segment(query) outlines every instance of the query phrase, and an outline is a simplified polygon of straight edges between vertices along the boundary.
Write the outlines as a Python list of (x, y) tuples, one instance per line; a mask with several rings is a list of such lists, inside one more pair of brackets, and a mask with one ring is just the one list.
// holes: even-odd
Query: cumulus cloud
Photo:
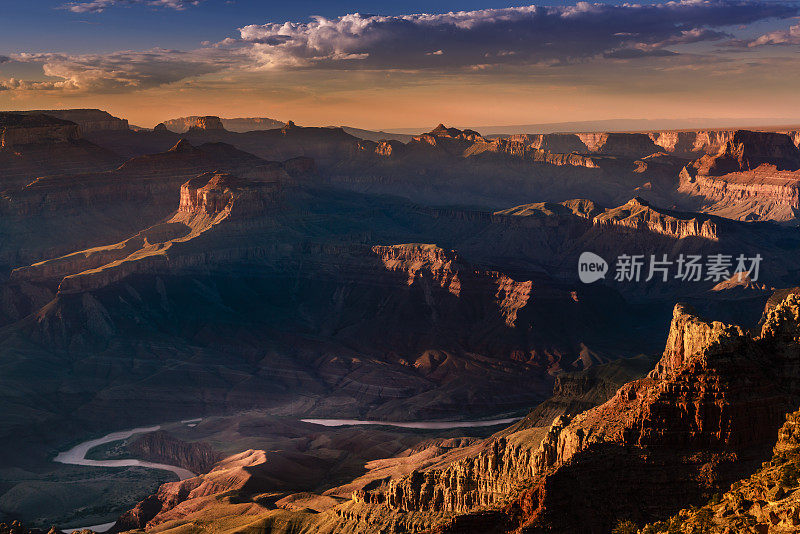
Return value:
[[(682, 0), (650, 5), (634, 4), (617, 5), (580, 3), (570, 6), (530, 6), (445, 13), (390, 16), (351, 14), (331, 19), (318, 16), (304, 22), (255, 24), (240, 28), (238, 36), (191, 51), (155, 49), (147, 51), (125, 51), (106, 54), (12, 53), (12, 62), (41, 64), (45, 80), (10, 79), (2, 83), (5, 88), (19, 91), (56, 90), (79, 92), (124, 92), (195, 80), (210, 74), (223, 74), (231, 80), (259, 71), (289, 69), (355, 69), (472, 73), (500, 73), (504, 66), (529, 69), (599, 60), (667, 59), (679, 53), (669, 48), (695, 43), (710, 42), (731, 37), (722, 30), (771, 18), (788, 18), (798, 14), (797, 4), (738, 0)], [(180, 9), (198, 2), (182, 0), (95, 0), (70, 2), (70, 9), (97, 11), (113, 6), (138, 4)], [(776, 43), (784, 37), (773, 34), (772, 41)]]
[(177, 10), (182, 10), (188, 7), (198, 5), (201, 0), (87, 0), (75, 1), (66, 3), (63, 7), (72, 12), (79, 13), (99, 13), (110, 7), (140, 5), (159, 8), (165, 8)]
[(486, 64), (485, 58), (494, 58), (494, 63), (524, 64), (561, 63), (616, 53), (622, 49), (639, 50), (638, 55), (654, 55), (654, 49), (683, 44), (720, 39), (727, 34), (711, 29), (750, 23), (772, 17), (785, 18), (797, 14), (798, 7), (788, 4), (725, 0), (689, 0), (649, 5), (632, 4), (616, 5), (580, 3), (572, 6), (530, 6), (445, 13), (392, 16), (349, 14), (333, 19), (316, 16), (309, 22), (272, 23), (246, 26), (240, 29), (240, 39), (227, 39), (219, 45), (247, 45), (255, 63), (262, 68), (300, 67), (345, 68), (455, 68)]
[(755, 39), (748, 41), (740, 42), (749, 47), (756, 47), (772, 45), (800, 45), (800, 24), (789, 27), (787, 30), (781, 30), (775, 31), (762, 35)]
[(26, 53), (14, 55), (12, 60), (23, 63), (41, 63), (44, 74), (55, 80), (35, 81), (8, 80), (4, 83), (7, 88), (21, 90), (45, 90), (88, 91), (102, 93), (124, 92), (155, 87), (202, 75), (222, 71), (237, 63), (235, 56), (212, 49), (202, 49), (191, 52), (163, 49), (154, 49), (147, 51), (124, 51), (108, 54), (72, 55), (45, 53), (32, 54)]

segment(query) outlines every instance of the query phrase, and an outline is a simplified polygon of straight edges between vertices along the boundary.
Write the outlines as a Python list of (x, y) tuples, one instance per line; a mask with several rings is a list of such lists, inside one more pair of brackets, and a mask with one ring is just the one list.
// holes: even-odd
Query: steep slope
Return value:
[(123, 131), (129, 129), (128, 121), (114, 116), (105, 111), (97, 109), (62, 109), (58, 110), (50, 110), (28, 111), (24, 113), (41, 114), (73, 122), (79, 126), (81, 134), (85, 135), (92, 132)]
[(790, 222), (796, 219), (800, 205), (798, 190), (800, 181), (800, 151), (789, 135), (774, 133), (739, 131), (714, 155), (706, 155), (681, 170), (679, 193), (686, 195), (685, 206), (735, 219), (748, 220), (771, 220)]
[(653, 141), (648, 135), (635, 133), (588, 133), (584, 134), (578, 134), (579, 139), (591, 152), (629, 157), (636, 159), (645, 157), (659, 152), (660, 148)]
[(51, 175), (33, 178), (24, 187), (9, 191), (0, 200), (0, 212), (3, 216), (0, 232), (4, 239), (0, 248), (0, 263), (13, 267), (61, 254), (83, 247), (101, 244), (124, 236), (157, 222), (170, 214), (178, 201), (179, 185), (199, 173), (213, 171), (232, 171), (261, 180), (292, 180), (286, 169), (293, 175), (308, 174), (305, 170), (313, 171), (313, 162), (294, 161), (283, 164), (266, 161), (223, 144), (211, 144), (195, 147), (184, 141), (176, 143), (169, 151), (131, 159), (113, 170), (92, 173)]
[(669, 517), (688, 502), (699, 502), (754, 469), (767, 457), (776, 433), (799, 398), (797, 386), (798, 351), (797, 332), (800, 327), (800, 301), (792, 294), (769, 313), (759, 336), (751, 337), (738, 327), (703, 321), (681, 305), (676, 307), (664, 355), (648, 377), (624, 385), (607, 403), (574, 416), (559, 416), (547, 430), (520, 423), (477, 446), (450, 454), (450, 462), (429, 464), (411, 473), (358, 491), (351, 502), (325, 513), (338, 515), (339, 525), (331, 524), (332, 516), (317, 518), (307, 532), (324, 525), (323, 532), (349, 532), (357, 521), (361, 532), (379, 532), (393, 524), (404, 532), (422, 532), (439, 523), (438, 532), (607, 532), (621, 517), (638, 521)]
[(93, 144), (83, 139), (78, 124), (39, 113), (22, 113), (0, 112), (0, 179), (0, 190), (12, 189), (25, 185), (40, 176), (107, 170), (120, 164), (122, 159), (114, 153)]
[[(548, 397), (558, 371), (584, 369), (645, 347), (659, 330), (660, 304), (633, 306), (605, 287), (562, 282), (532, 269), (536, 264), (575, 276), (575, 263), (558, 264), (589, 242), (654, 250), (718, 250), (719, 246), (755, 247), (766, 255), (786, 229), (713, 220), (714, 237), (699, 235), (705, 224), (640, 203), (605, 211), (587, 201), (526, 206), (499, 214), (425, 208), (398, 201), (288, 183), (256, 181), (212, 172), (189, 180), (181, 187), (180, 208), (170, 219), (117, 244), (74, 253), (16, 270), (11, 283), (55, 292), (52, 302), (2, 332), (8, 369), (3, 388), (20, 393), (8, 401), (1, 413), (20, 415), (2, 425), (14, 434), (2, 456), (16, 462), (20, 444), (43, 433), (47, 447), (58, 447), (73, 428), (105, 429), (110, 418), (151, 425), (154, 412), (161, 420), (254, 409), (281, 409), (284, 414), (382, 419), (478, 417), (523, 409)], [(573, 413), (603, 399), (588, 398), (542, 409), (515, 440), (521, 446), (535, 449), (554, 413)], [(17, 377), (29, 376), (44, 366), (47, 372), (34, 391), (21, 388)], [(30, 461), (45, 452), (27, 445), (24, 456)], [(448, 247), (419, 244), (431, 238), (449, 240)], [(378, 506), (361, 501), (346, 504), (354, 510)], [(517, 487), (511, 474), (497, 488)], [(788, 255), (783, 268), (794, 268)]]
[[(401, 195), (423, 203), (437, 205), (447, 204), (501, 207), (523, 203), (527, 199), (539, 201), (561, 201), (578, 196), (609, 204), (616, 204), (640, 192), (651, 200), (669, 204), (676, 186), (678, 171), (686, 162), (669, 156), (655, 154), (658, 150), (639, 150), (648, 157), (631, 157), (623, 142), (616, 146), (625, 154), (616, 156), (612, 152), (613, 142), (606, 151), (591, 152), (578, 136), (520, 136), (490, 140), (471, 130), (464, 131), (440, 125), (430, 132), (416, 137), (406, 145), (395, 142), (382, 142), (375, 146), (363, 141), (358, 155), (327, 170), (326, 174), (332, 184), (354, 190)], [(646, 143), (653, 143), (645, 136)]]
[(635, 195), (660, 205), (711, 213), (735, 219), (793, 221), (797, 207), (794, 168), (799, 165), (792, 131), (784, 133), (738, 130), (663, 131), (642, 133), (602, 132), (571, 134), (529, 134), (489, 139), (472, 130), (461, 130), (443, 125), (421, 135), (398, 138), (379, 133), (333, 128), (301, 128), (292, 123), (267, 130), (242, 131), (242, 126), (215, 128), (191, 128), (199, 117), (187, 117), (170, 128), (139, 132), (109, 131), (89, 136), (90, 140), (127, 157), (166, 150), (184, 134), (192, 143), (225, 142), (266, 159), (282, 160), (300, 156), (313, 157), (318, 163), (322, 176), (333, 185), (361, 192), (401, 195), (429, 205), (471, 205), (497, 209), (533, 201), (561, 201), (581, 196), (609, 205), (619, 204)]
[[(279, 525), (285, 522), (299, 526), (304, 523), (314, 524), (315, 513), (339, 514), (347, 524), (345, 509), (354, 507), (351, 495), (355, 491), (362, 499), (366, 494), (364, 488), (375, 488), (392, 475), (405, 474), (428, 465), (445, 463), (454, 456), (470, 454), (481, 441), (473, 437), (449, 437), (469, 429), (454, 429), (439, 437), (426, 439), (424, 435), (418, 435), (412, 446), (398, 452), (397, 457), (381, 459), (370, 458), (366, 474), (342, 486), (331, 487), (334, 478), (326, 477), (316, 489), (317, 493), (309, 492), (308, 480), (317, 478), (313, 474), (286, 480), (286, 473), (292, 471), (291, 458), (296, 462), (299, 458), (274, 452), (250, 451), (227, 458), (208, 474), (192, 481), (164, 486), (120, 518), (114, 529), (144, 528), (148, 531), (169, 531), (190, 523), (200, 530), (233, 527), (243, 520), (245, 524), (264, 525), (268, 531), (281, 531)], [(577, 404), (590, 407), (603, 402), (627, 379), (642, 375), (648, 363), (646, 358), (635, 358), (599, 366), (586, 371), (562, 375), (556, 390), (557, 401), (546, 401), (522, 422), (500, 433), (506, 435), (527, 425), (534, 425), (546, 413), (572, 413)], [(334, 440), (341, 443), (344, 436), (355, 434), (349, 441), (360, 441), (359, 453), (363, 457), (376, 452), (374, 444), (394, 445), (385, 438), (370, 436), (369, 432), (385, 434), (386, 430), (359, 430), (355, 427), (338, 431), (339, 438)], [(247, 458), (258, 458), (246, 477), (227, 477), (222, 481), (218, 475), (236, 465), (242, 465)], [(313, 433), (309, 441), (315, 446), (334, 447)], [(199, 484), (205, 486), (209, 491), (186, 490)], [(208, 489), (211, 478), (223, 483)], [(242, 510), (245, 517), (238, 521), (234, 519)], [(175, 492), (176, 485), (188, 489)], [(223, 495), (233, 496), (228, 503)], [(270, 470), (266, 463), (274, 464)], [(213, 427), (209, 421), (205, 426)], [(403, 442), (410, 443), (410, 437)]]
[(736, 482), (724, 493), (714, 495), (708, 504), (699, 508), (683, 509), (668, 520), (648, 525), (642, 531), (646, 533), (671, 532), (687, 533), (701, 530), (710, 534), (735, 532), (748, 533), (785, 533), (796, 532), (800, 527), (800, 489), (798, 485), (800, 474), (800, 411), (786, 415), (786, 421), (780, 429), (771, 460), (763, 463), (761, 468), (749, 477)]
[[(624, 352), (635, 342), (627, 333), (609, 334), (609, 326), (631, 320), (624, 302), (607, 288), (581, 287), (530, 271), (511, 273), (475, 266), (448, 249), (430, 245), (373, 245), (369, 242), (401, 242), (434, 230), (444, 236), (456, 228), (470, 236), (473, 223), (422, 215), (410, 204), (384, 204), (376, 210), (376, 199), (327, 190), (316, 190), (276, 181), (254, 181), (228, 174), (208, 173), (189, 180), (181, 187), (180, 208), (173, 216), (119, 243), (91, 248), (16, 269), (6, 288), (42, 292), (31, 315), (5, 328), (9, 365), (6, 388), (17, 388), (16, 378), (47, 362), (51, 379), (9, 401), (7, 413), (27, 414), (3, 425), (20, 438), (47, 425), (102, 426), (108, 415), (122, 410), (131, 421), (147, 421), (155, 411), (169, 418), (287, 403), (299, 390), (316, 401), (313, 406), (297, 408), (318, 415), (341, 414), (346, 399), (350, 416), (440, 418), (516, 410), (541, 400), (550, 391), (553, 371), (586, 367)], [(61, 398), (65, 382), (85, 394)], [(173, 362), (165, 372), (161, 363), (165, 357)]]

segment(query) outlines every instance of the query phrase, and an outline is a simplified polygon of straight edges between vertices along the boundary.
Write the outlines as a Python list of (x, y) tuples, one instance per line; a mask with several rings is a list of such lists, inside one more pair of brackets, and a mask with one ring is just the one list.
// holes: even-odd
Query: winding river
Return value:
[(358, 425), (367, 425), (390, 426), (414, 429), (427, 429), (436, 430), (462, 428), (468, 428), (485, 427), (510, 424), (521, 419), (520, 417), (502, 419), (471, 421), (440, 421), (418, 422), (401, 422), (379, 421), (344, 419), (302, 419), (301, 421), (308, 423), (331, 427)]
[[(142, 427), (124, 431), (114, 432), (100, 438), (84, 442), (66, 451), (60, 453), (54, 458), (55, 462), (66, 464), (97, 467), (139, 467), (171, 471), (182, 480), (196, 476), (192, 472), (181, 467), (145, 461), (136, 459), (96, 460), (87, 459), (86, 456), (91, 449), (104, 444), (127, 439), (136, 434), (152, 432), (159, 430), (161, 425), (150, 427)], [(99, 533), (108, 531), (116, 522), (111, 522), (103, 524), (66, 529), (61, 530), (67, 534), (85, 529), (89, 529)]]
[[(196, 476), (194, 473), (181, 467), (135, 459), (93, 460), (85, 458), (89, 451), (95, 447), (108, 443), (127, 439), (136, 434), (153, 432), (161, 429), (161, 425), (157, 425), (110, 433), (102, 437), (81, 443), (70, 449), (59, 453), (53, 460), (59, 463), (84, 466), (117, 468), (122, 467), (139, 467), (169, 471), (175, 474), (182, 480)], [(520, 417), (502, 419), (471, 421), (449, 421), (403, 422), (377, 421), (346, 419), (301, 419), (302, 422), (331, 427), (366, 425), (389, 426), (413, 429), (425, 429), (434, 430), (483, 427), (506, 425), (518, 421)], [(84, 529), (90, 529), (96, 532), (105, 532), (113, 526), (114, 522), (104, 524), (66, 529), (61, 529), (67, 534)], [(201, 419), (181, 421), (189, 426), (195, 426)]]
[(153, 432), (159, 430), (162, 426), (136, 428), (135, 429), (111, 433), (103, 437), (82, 443), (66, 451), (60, 453), (54, 458), (55, 462), (66, 464), (99, 467), (140, 467), (170, 471), (176, 474), (182, 480), (196, 476), (192, 472), (181, 467), (151, 462), (135, 459), (101, 460), (95, 460), (87, 459), (86, 456), (91, 449), (100, 445), (126, 439), (136, 434)]

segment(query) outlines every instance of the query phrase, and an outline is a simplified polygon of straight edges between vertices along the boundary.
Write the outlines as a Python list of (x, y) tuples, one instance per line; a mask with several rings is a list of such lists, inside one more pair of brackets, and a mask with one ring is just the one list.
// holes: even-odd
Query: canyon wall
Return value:
[[(358, 492), (353, 498), (357, 501), (381, 504), (397, 510), (469, 513), (480, 507), (512, 507), (524, 516), (519, 524), (565, 531), (575, 527), (587, 532), (602, 532), (628, 504), (632, 506), (657, 488), (670, 488), (659, 500), (626, 511), (637, 518), (674, 512), (688, 499), (696, 499), (758, 463), (799, 394), (797, 383), (800, 356), (795, 336), (800, 326), (800, 299), (792, 295), (768, 314), (760, 336), (752, 339), (739, 327), (703, 321), (682, 305), (676, 307), (663, 357), (648, 377), (623, 386), (609, 402), (571, 418), (558, 417), (544, 435), (529, 429), (490, 439), (479, 453), (444, 467), (420, 471), (399, 479), (392, 479), (384, 490)], [(608, 501), (599, 488), (622, 483), (631, 500)], [(597, 514), (589, 503), (602, 501), (612, 508)], [(573, 501), (568, 515), (563, 508), (566, 499)], [(576, 486), (575, 476), (584, 482)], [(478, 513), (469, 516), (479, 522)], [(444, 532), (457, 532), (454, 526)], [(469, 524), (470, 517), (459, 522)]]
[(78, 124), (82, 135), (94, 132), (123, 131), (129, 130), (129, 125), (127, 120), (118, 118), (105, 111), (97, 109), (65, 109), (63, 110), (51, 110), (33, 111), (29, 113), (40, 113), (60, 119), (70, 121)]
[(80, 136), (79, 126), (71, 122), (52, 118), (46, 115), (34, 114), (0, 113), (0, 149), (8, 150), (20, 145), (29, 145), (33, 144), (40, 145), (64, 143), (77, 140)]

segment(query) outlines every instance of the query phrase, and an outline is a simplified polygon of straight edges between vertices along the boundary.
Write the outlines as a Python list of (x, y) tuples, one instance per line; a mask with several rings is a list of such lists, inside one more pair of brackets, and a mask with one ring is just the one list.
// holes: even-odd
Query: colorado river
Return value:
[(303, 422), (331, 427), (355, 425), (373, 425), (390, 426), (415, 429), (444, 429), (484, 427), (508, 424), (518, 421), (521, 417), (492, 420), (470, 421), (446, 421), (412, 422), (372, 421), (345, 419), (302, 419)]
[(159, 430), (160, 426), (137, 428), (130, 430), (111, 433), (101, 438), (84, 442), (66, 451), (60, 453), (54, 458), (55, 462), (66, 464), (99, 467), (140, 467), (170, 471), (176, 474), (182, 480), (196, 476), (192, 472), (181, 467), (151, 462), (135, 459), (103, 460), (95, 460), (87, 459), (86, 456), (91, 449), (100, 445), (126, 439), (136, 434), (152, 432)]
[[(53, 460), (59, 463), (84, 466), (117, 468), (122, 467), (139, 467), (169, 471), (175, 474), (182, 480), (196, 476), (192, 472), (181, 467), (151, 462), (135, 459), (103, 460), (93, 460), (85, 458), (89, 451), (95, 447), (108, 443), (124, 440), (136, 434), (152, 432), (159, 430), (161, 426), (144, 427), (112, 433), (100, 438), (84, 442), (66, 451), (59, 453)], [(62, 529), (66, 534), (84, 529), (88, 529), (98, 532), (107, 532), (116, 522), (111, 522), (106, 524), (66, 529)]]
[[(175, 474), (182, 480), (196, 476), (195, 474), (181, 467), (145, 461), (136, 459), (96, 460), (87, 459), (86, 456), (92, 448), (104, 444), (127, 439), (136, 434), (153, 432), (162, 428), (158, 426), (136, 428), (129, 430), (110, 433), (100, 438), (83, 442), (68, 450), (60, 453), (54, 458), (55, 462), (66, 464), (85, 466), (118, 468), (123, 467), (139, 467), (169, 471)], [(520, 417), (502, 419), (471, 421), (394, 422), (388, 421), (375, 421), (348, 419), (302, 419), (303, 422), (330, 427), (357, 425), (372, 425), (391, 426), (404, 428), (437, 430), (446, 429), (484, 427), (509, 424), (518, 421)], [(79, 528), (61, 529), (66, 533), (88, 528), (97, 532), (105, 532), (113, 526), (114, 522), (105, 524)], [(188, 426), (195, 426), (201, 419), (181, 421)]]

